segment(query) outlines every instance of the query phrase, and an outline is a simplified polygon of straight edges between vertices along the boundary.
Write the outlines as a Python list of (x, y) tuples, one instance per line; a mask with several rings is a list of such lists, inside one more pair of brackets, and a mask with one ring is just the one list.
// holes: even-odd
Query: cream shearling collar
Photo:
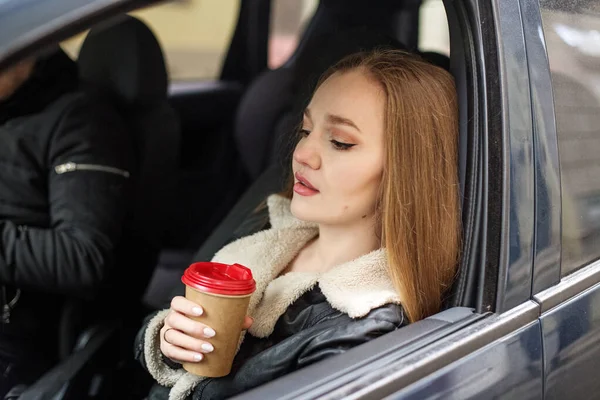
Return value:
[[(267, 199), (271, 228), (240, 239), (229, 244), (215, 254), (212, 261), (231, 264), (238, 263), (250, 268), (256, 282), (256, 290), (250, 300), (248, 314), (255, 320), (249, 331), (253, 336), (261, 338), (267, 337), (271, 334), (278, 319), (292, 303), (318, 283), (322, 292), (332, 307), (354, 318), (363, 317), (373, 309), (391, 303), (400, 303), (401, 299), (393, 286), (387, 270), (387, 259), (385, 249), (379, 249), (355, 259), (337, 266), (323, 273), (310, 273), (294, 272), (278, 276), (295, 257), (308, 241), (318, 235), (318, 225), (299, 220), (292, 215), (290, 209), (290, 200), (278, 195), (272, 195)], [(148, 369), (155, 379), (164, 386), (173, 386), (169, 400), (184, 399), (202, 378), (194, 376), (182, 370), (172, 370), (162, 362), (158, 335), (168, 310), (164, 310), (151, 320), (145, 334), (145, 356)], [(240, 339), (241, 346), (244, 335)]]

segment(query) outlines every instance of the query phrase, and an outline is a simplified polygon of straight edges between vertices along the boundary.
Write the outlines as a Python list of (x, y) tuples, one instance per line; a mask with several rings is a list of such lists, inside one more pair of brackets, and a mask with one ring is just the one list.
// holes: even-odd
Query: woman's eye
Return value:
[(345, 143), (334, 140), (331, 140), (331, 142), (336, 149), (341, 150), (347, 150), (354, 146), (355, 146), (355, 144)]
[(310, 133), (310, 131), (306, 129), (301, 129), (299, 132), (302, 137), (305, 137), (309, 135)]

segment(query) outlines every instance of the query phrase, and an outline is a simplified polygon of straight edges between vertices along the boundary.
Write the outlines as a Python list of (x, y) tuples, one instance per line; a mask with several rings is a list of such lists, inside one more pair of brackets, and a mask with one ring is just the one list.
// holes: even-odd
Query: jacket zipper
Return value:
[(120, 175), (126, 178), (129, 178), (130, 174), (128, 171), (124, 170), (114, 167), (96, 164), (83, 164), (71, 162), (66, 162), (68, 163), (61, 164), (55, 167), (54, 169), (57, 174), (62, 174), (70, 172), (79, 171), (94, 171), (105, 172)]
[(15, 295), (9, 303), (7, 299), (6, 286), (2, 286), (2, 299), (3, 303), (1, 321), (5, 324), (10, 324), (10, 318), (11, 312), (17, 303), (21, 295), (21, 290), (17, 288)]

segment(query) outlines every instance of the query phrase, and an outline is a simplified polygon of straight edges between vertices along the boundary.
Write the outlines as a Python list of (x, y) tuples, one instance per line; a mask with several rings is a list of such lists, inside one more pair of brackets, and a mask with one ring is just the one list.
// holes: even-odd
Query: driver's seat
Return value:
[[(129, 363), (130, 353), (120, 346), (129, 346), (147, 310), (143, 308), (142, 296), (156, 264), (170, 213), (174, 208), (172, 193), (173, 176), (179, 165), (180, 137), (178, 120), (167, 99), (168, 76), (161, 48), (153, 33), (142, 21), (129, 16), (121, 16), (112, 25), (93, 28), (84, 41), (77, 61), (81, 85), (85, 90), (110, 102), (119, 113), (133, 140), (137, 158), (136, 168), (132, 173), (134, 196), (115, 258), (115, 262), (104, 289), (91, 305), (69, 300), (64, 307), (59, 325), (58, 353), (61, 360), (69, 359), (67, 367), (52, 370), (26, 391), (24, 398), (35, 398), (44, 394), (36, 388), (44, 388), (42, 392), (52, 392), (58, 376), (68, 382), (62, 389), (63, 395), (69, 398), (78, 398), (92, 379), (103, 378), (105, 387), (117, 375), (116, 366), (127, 371), (120, 374), (133, 380)], [(98, 350), (99, 343), (107, 344), (108, 351), (100, 352), (95, 359), (89, 356)], [(18, 398), (20, 390), (15, 389), (10, 398)], [(111, 336), (110, 346), (104, 341)]]
[[(82, 84), (101, 92), (115, 105), (132, 136), (137, 158), (137, 172), (135, 179), (134, 199), (124, 231), (117, 260), (115, 281), (121, 282), (116, 287), (122, 295), (127, 295), (120, 302), (139, 302), (154, 269), (170, 217), (175, 207), (173, 195), (174, 183), (173, 177), (178, 169), (181, 138), (178, 119), (167, 98), (168, 76), (162, 50), (154, 34), (144, 23), (133, 17), (124, 15), (110, 27), (92, 29), (84, 41), (77, 61)], [(126, 269), (136, 277), (130, 281), (123, 274)]]

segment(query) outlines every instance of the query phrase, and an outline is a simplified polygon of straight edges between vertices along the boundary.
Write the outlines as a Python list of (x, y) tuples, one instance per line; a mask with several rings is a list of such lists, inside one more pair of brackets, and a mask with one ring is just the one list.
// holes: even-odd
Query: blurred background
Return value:
[[(154, 32), (161, 43), (166, 56), (171, 79), (175, 81), (188, 80), (212, 80), (218, 77), (223, 57), (227, 50), (235, 27), (239, 4), (239, 0), (177, 0), (132, 13), (146, 23)], [(283, 65), (295, 49), (307, 22), (313, 14), (318, 4), (318, 0), (274, 0), (271, 24), (273, 28), (270, 34), (268, 60), (269, 68), (273, 69)], [(426, 0), (421, 8), (421, 20), (427, 20), (428, 24), (421, 24), (419, 49), (434, 51), (449, 55), (449, 42), (447, 22), (442, 0)], [(86, 32), (63, 43), (63, 47), (72, 57), (76, 57)]]
[[(556, 117), (561, 163), (563, 215), (562, 225), (563, 239), (563, 264), (566, 271), (594, 258), (600, 238), (600, 164), (596, 160), (600, 145), (600, 139), (596, 130), (600, 122), (600, 1), (580, 0), (569, 2), (556, 2), (552, 0), (542, 0), (543, 34), (547, 42), (555, 99)], [(171, 81), (212, 81), (217, 79), (237, 21), (239, 0), (175, 0), (132, 13), (143, 21), (152, 29), (162, 45), (167, 61)], [(318, 0), (272, 0), (271, 25), (268, 54), (268, 67), (274, 69), (284, 64), (294, 51), (306, 25), (311, 18), (318, 4)], [(449, 35), (446, 14), (441, 0), (424, 0), (420, 8), (419, 49), (449, 55)], [(63, 47), (72, 57), (76, 57), (86, 32), (63, 43)], [(562, 190), (557, 176), (555, 187), (547, 190)]]

